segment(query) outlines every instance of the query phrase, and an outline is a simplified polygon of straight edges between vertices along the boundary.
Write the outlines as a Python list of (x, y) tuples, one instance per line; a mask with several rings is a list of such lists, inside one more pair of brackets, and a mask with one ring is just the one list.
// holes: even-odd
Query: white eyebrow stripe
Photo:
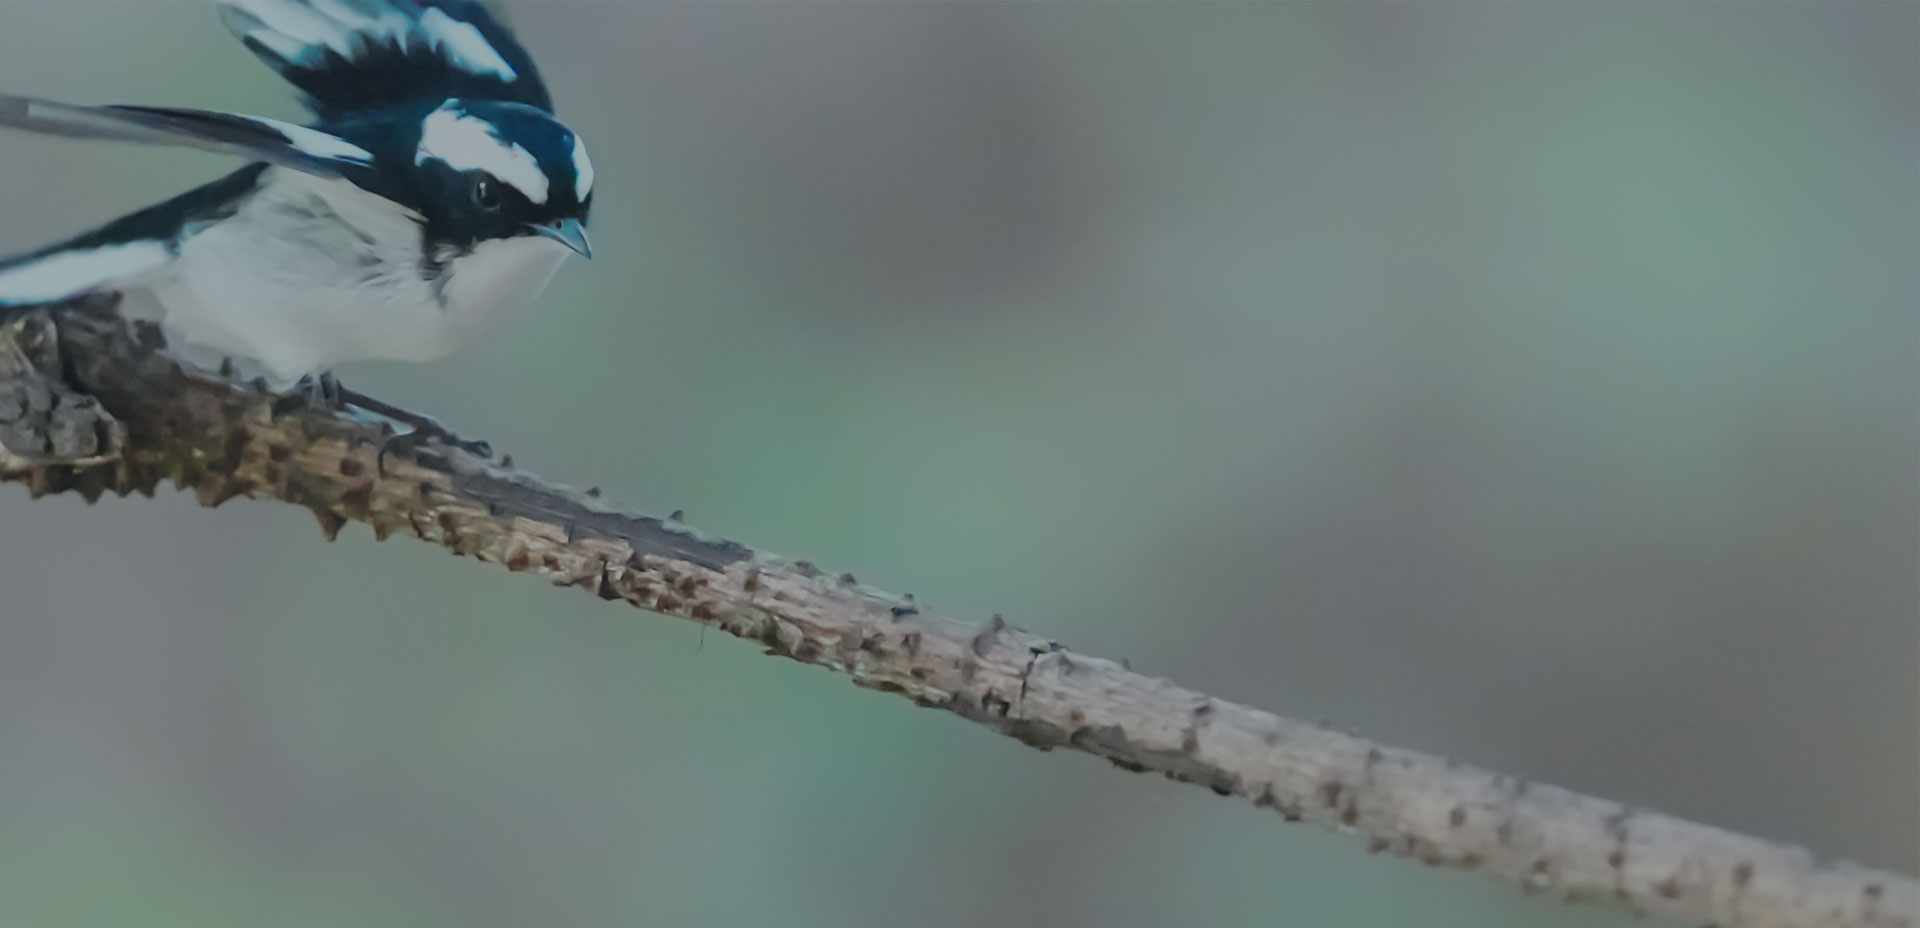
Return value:
[(438, 159), (456, 170), (483, 170), (501, 182), (517, 189), (533, 204), (547, 203), (550, 183), (546, 174), (532, 154), (520, 145), (499, 139), (486, 121), (444, 106), (430, 114), (424, 122), (421, 140), (414, 163), (420, 164), (430, 159)]
[(173, 255), (167, 244), (156, 239), (51, 254), (0, 272), (0, 300), (23, 303), (52, 301), (162, 267), (172, 260)]
[(575, 170), (575, 192), (577, 200), (584, 201), (591, 192), (595, 178), (594, 170), (581, 138), (575, 134), (572, 157)]

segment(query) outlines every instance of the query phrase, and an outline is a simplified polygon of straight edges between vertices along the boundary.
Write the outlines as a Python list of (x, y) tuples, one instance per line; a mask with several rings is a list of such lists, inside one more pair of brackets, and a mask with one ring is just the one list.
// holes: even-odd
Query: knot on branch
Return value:
[(70, 388), (62, 379), (62, 356), (58, 329), (46, 309), (18, 312), (0, 324), (0, 471), (20, 470), (43, 465), (94, 465), (111, 461), (125, 451), (125, 429), (93, 397)]

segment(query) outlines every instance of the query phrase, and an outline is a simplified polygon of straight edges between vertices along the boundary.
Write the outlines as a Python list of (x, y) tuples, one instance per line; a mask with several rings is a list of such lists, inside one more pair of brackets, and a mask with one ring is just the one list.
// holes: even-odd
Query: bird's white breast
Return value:
[(564, 247), (537, 236), (482, 243), (470, 253), (444, 259), (434, 275), (424, 253), (420, 217), (400, 206), (347, 183), (276, 168), (267, 170), (260, 187), (233, 215), (189, 232), (169, 277), (151, 287), (171, 339), (259, 362), (273, 378), (286, 381), (360, 360), (422, 361), (440, 357), (505, 315), (529, 303), (551, 279), (568, 254)]
[(451, 259), (443, 288), (452, 337), (457, 343), (489, 328), (497, 321), (531, 303), (544, 290), (572, 252), (559, 243), (543, 237), (525, 236), (479, 243), (470, 253)]

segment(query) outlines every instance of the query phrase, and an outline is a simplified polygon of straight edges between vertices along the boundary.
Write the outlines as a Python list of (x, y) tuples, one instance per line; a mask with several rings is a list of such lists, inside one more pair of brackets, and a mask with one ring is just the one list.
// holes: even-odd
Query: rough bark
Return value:
[(511, 467), (438, 446), (380, 463), (381, 426), (326, 410), (275, 411), (275, 398), (260, 387), (181, 368), (146, 329), (129, 329), (100, 307), (18, 316), (0, 330), (0, 479), (24, 482), (33, 493), (148, 494), (168, 479), (213, 507), (237, 498), (273, 498), (310, 508), (330, 539), (350, 521), (367, 522), (379, 539), (401, 532), (465, 555), (650, 611), (698, 621), (764, 646), (767, 652), (846, 674), (857, 684), (964, 717), (1041, 750), (1064, 748), (1096, 755), (1125, 770), (1158, 773), (1244, 799), (1286, 821), (1310, 822), (1364, 840), (1369, 850), (1479, 872), (1572, 900), (1617, 902), (1683, 923), (1757, 927), (1920, 925), (1920, 883), (1901, 875), (1816, 858), (1807, 851), (1385, 745), (1207, 696), (991, 619), (982, 623), (942, 615), (814, 566), (701, 535), (672, 520), (629, 514)]

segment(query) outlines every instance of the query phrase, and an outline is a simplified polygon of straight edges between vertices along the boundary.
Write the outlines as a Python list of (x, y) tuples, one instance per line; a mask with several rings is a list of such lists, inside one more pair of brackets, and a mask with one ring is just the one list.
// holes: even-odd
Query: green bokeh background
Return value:
[[(1907, 2), (934, 3), (556, 2), (519, 3), (515, 19), (599, 167), (595, 262), (570, 266), (540, 304), (471, 353), (426, 367), (345, 369), (350, 383), (489, 438), (529, 468), (655, 513), (684, 507), (698, 527), (799, 556), (962, 613), (991, 613), (1221, 696), (1908, 873), (1920, 867), (1920, 5)], [(354, 529), (327, 547), (304, 511), (259, 503), (203, 512), (180, 494), (88, 506), (0, 492), (0, 924), (13, 926), (1040, 925), (1616, 925), (1629, 919), (1403, 863), (1200, 791), (1015, 743), (714, 635)], [(215, 24), (210, 3), (0, 1), (0, 89), (76, 100), (174, 103), (292, 116), (290, 97)], [(58, 237), (228, 168), (210, 156), (0, 136), (0, 253)]]

